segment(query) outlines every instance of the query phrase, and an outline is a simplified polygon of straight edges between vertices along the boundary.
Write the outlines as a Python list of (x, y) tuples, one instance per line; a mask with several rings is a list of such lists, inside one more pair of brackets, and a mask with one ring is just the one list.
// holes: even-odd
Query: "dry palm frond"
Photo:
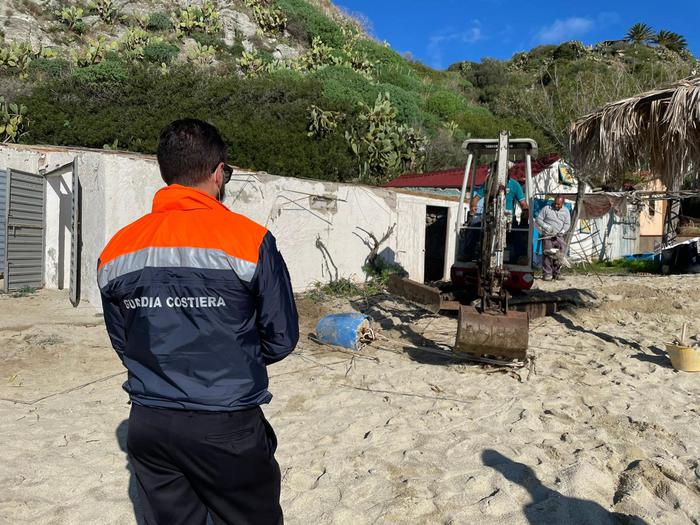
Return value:
[(679, 190), (686, 176), (692, 172), (694, 183), (698, 186), (700, 165), (700, 77), (691, 77), (678, 82), (668, 87), (649, 91), (636, 96), (608, 104), (597, 111), (581, 118), (571, 126), (571, 148), (574, 162), (586, 173), (597, 172), (607, 178), (641, 168), (650, 168), (670, 190)]

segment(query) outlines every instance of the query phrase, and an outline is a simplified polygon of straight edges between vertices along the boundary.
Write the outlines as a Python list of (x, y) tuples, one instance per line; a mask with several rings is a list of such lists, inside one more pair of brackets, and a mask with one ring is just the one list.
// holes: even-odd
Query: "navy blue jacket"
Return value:
[(133, 402), (144, 406), (209, 411), (232, 411), (270, 402), (266, 366), (282, 359), (292, 352), (298, 340), (298, 318), (288, 271), (272, 235), (265, 228), (242, 216), (231, 212), (214, 198), (193, 188), (171, 185), (156, 193), (152, 212), (118, 232), (106, 246), (98, 263), (98, 282), (101, 290), (105, 321), (112, 344), (129, 373), (124, 387)]

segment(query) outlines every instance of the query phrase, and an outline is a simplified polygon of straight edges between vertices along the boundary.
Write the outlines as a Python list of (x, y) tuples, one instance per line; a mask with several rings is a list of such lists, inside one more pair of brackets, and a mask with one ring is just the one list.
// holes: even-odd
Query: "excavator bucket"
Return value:
[(495, 312), (482, 312), (471, 306), (461, 306), (459, 310), (458, 327), (455, 348), (455, 353), (466, 353), (477, 356), (493, 356), (504, 359), (513, 359), (526, 360), (527, 352), (529, 336), (529, 324), (527, 312), (510, 311), (506, 314)]

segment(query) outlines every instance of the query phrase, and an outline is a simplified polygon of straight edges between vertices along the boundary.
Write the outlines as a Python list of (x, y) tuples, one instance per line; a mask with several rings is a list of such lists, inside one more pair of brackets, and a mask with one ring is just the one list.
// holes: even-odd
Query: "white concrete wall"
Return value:
[(71, 215), (72, 199), (72, 167), (68, 169), (63, 169), (46, 177), (46, 202), (47, 218), (45, 226), (45, 264), (44, 271), (46, 287), (62, 289), (68, 288), (70, 277), (70, 263), (72, 235)]
[[(369, 233), (380, 240), (394, 225), (393, 233), (378, 251), (386, 260), (399, 262), (408, 272), (411, 278), (422, 282), (424, 273), (426, 205), (456, 207), (456, 203), (449, 200), (416, 195), (379, 188), (271, 176), (267, 174), (241, 172), (235, 174), (227, 187), (226, 203), (232, 210), (245, 215), (265, 226), (275, 235), (289, 267), (296, 289), (305, 289), (317, 281), (326, 281), (340, 277), (353, 277), (361, 280), (365, 277), (361, 269), (370, 250), (366, 243), (371, 243)], [(451, 265), (453, 252), (446, 252)]]
[[(265, 226), (274, 234), (289, 268), (295, 290), (306, 290), (317, 281), (326, 282), (336, 278), (349, 277), (360, 281), (365, 278), (362, 268), (370, 249), (368, 232), (380, 239), (394, 224), (394, 232), (378, 251), (384, 258), (401, 263), (409, 272), (409, 277), (423, 281), (426, 205), (444, 206), (450, 209), (445, 268), (447, 277), (454, 257), (454, 219), (457, 205), (454, 201), (365, 186), (288, 178), (241, 170), (236, 172), (227, 186), (225, 204), (234, 211), (247, 216)], [(95, 270), (99, 254), (108, 240), (120, 229), (150, 211), (154, 193), (163, 186), (156, 159), (151, 156), (106, 151), (32, 146), (0, 145), (0, 167), (20, 169), (31, 172), (49, 172), (75, 159), (82, 188), (82, 234), (81, 297), (99, 307), (99, 293), (95, 281)], [(71, 170), (65, 169), (47, 177), (46, 286), (50, 288), (68, 287), (70, 263), (70, 202)]]
[[(662, 200), (660, 201), (649, 201), (645, 203), (640, 211), (640, 236), (662, 237), (663, 233), (664, 221), (667, 206), (669, 201)], [(660, 179), (655, 179), (650, 181), (641, 188), (645, 191), (650, 191), (663, 192), (667, 189)]]

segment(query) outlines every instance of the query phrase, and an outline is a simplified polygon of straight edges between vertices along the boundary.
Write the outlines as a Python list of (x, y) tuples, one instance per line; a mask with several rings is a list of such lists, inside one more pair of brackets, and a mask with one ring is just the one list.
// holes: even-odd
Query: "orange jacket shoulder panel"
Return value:
[(176, 210), (148, 214), (119, 231), (109, 242), (100, 256), (100, 267), (119, 256), (152, 247), (186, 247), (221, 250), (231, 256), (257, 264), (260, 246), (267, 231), (264, 227), (245, 217), (223, 208), (206, 209)]

